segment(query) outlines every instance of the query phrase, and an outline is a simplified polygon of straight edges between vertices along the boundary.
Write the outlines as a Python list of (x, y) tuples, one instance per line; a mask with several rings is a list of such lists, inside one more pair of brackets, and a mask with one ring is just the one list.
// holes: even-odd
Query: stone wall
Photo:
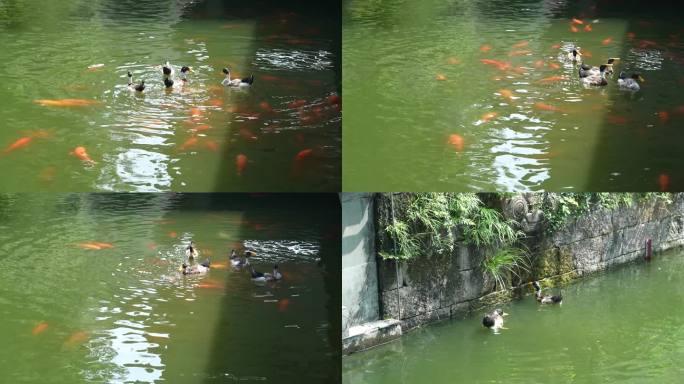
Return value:
[[(654, 252), (684, 245), (684, 194), (675, 194), (671, 205), (656, 199), (613, 210), (600, 209), (571, 220), (560, 230), (551, 236), (545, 236), (543, 230), (538, 230), (526, 242), (531, 251), (532, 267), (529, 274), (513, 280), (515, 288), (510, 290), (494, 292), (494, 285), (485, 277), (480, 265), (485, 255), (493, 250), (462, 246), (457, 247), (450, 255), (433, 255), (427, 250), (424, 256), (410, 262), (378, 261), (381, 317), (401, 320), (403, 331), (414, 327), (442, 319), (464, 317), (472, 311), (531, 292), (528, 282), (534, 279), (568, 280), (612, 266), (644, 258), (646, 239), (652, 239)], [(387, 195), (376, 195), (376, 222), (385, 223), (391, 214), (391, 203)], [(377, 250), (392, 249), (391, 240), (386, 237), (381, 228), (376, 228)], [(406, 198), (406, 194), (394, 194), (395, 209)]]

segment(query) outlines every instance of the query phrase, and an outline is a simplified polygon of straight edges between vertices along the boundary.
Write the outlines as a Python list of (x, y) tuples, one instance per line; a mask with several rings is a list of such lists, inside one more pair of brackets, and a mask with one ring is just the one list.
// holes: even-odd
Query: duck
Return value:
[(169, 64), (168, 60), (165, 65), (162, 66), (162, 70), (163, 76), (164, 77), (163, 82), (165, 86), (167, 89), (171, 89), (174, 85), (174, 80), (172, 79), (174, 72), (173, 67)]
[(257, 282), (277, 281), (282, 279), (282, 274), (278, 270), (278, 266), (274, 265), (273, 273), (262, 273), (254, 270), (254, 268), (250, 265), (250, 269), (251, 277), (252, 281)]
[(483, 326), (490, 329), (497, 330), (503, 328), (504, 322), (504, 316), (509, 315), (500, 308), (496, 308), (493, 312), (486, 314), (483, 318), (482, 322)]
[(250, 266), (250, 272), (252, 281), (257, 282), (263, 282), (267, 281), (266, 277), (264, 273), (255, 271), (253, 267), (254, 266)]
[(143, 92), (145, 88), (145, 81), (143, 80), (138, 84), (134, 84), (133, 81), (133, 77), (130, 71), (129, 70), (127, 74), (128, 78), (128, 87), (132, 90), (134, 90), (138, 92)]
[[(582, 78), (587, 77), (593, 75), (600, 75), (600, 67), (592, 67), (583, 62), (579, 69), (579, 77)], [(613, 64), (619, 58), (609, 58), (605, 64), (606, 66), (606, 74), (613, 74)]]
[(188, 81), (187, 78), (187, 74), (192, 71), (191, 70), (190, 67), (184, 66), (183, 66), (180, 71), (180, 76), (179, 76), (182, 82), (185, 83)]
[(194, 244), (191, 240), (189, 244), (186, 248), (185, 253), (185, 254), (189, 261), (190, 260), (191, 260), (198, 256), (198, 251), (194, 248), (193, 244)]
[(183, 263), (181, 267), (181, 272), (183, 275), (200, 274), (204, 274), (208, 272), (210, 268), (210, 262), (211, 261), (207, 260), (199, 264), (193, 266), (189, 266), (187, 265), (189, 264)]
[(233, 248), (229, 257), (230, 262), (233, 267), (242, 267), (248, 265), (249, 265), (249, 260), (248, 262), (247, 257), (240, 258), (235, 250)]
[(576, 48), (569, 52), (567, 56), (570, 61), (575, 62), (579, 62), (581, 59), (581, 53), (579, 52), (579, 48)]
[(270, 281), (274, 281), (281, 280), (283, 276), (282, 275), (278, 270), (278, 264), (274, 265), (274, 266), (272, 274), (267, 273), (263, 274), (265, 275), (267, 280)]
[(607, 65), (604, 64), (599, 67), (599, 74), (592, 74), (585, 77), (581, 77), (580, 79), (584, 85), (589, 86), (606, 86), (608, 83), (607, 79), (605, 78)]
[(640, 90), (639, 82), (643, 82), (645, 81), (642, 76), (638, 73), (633, 73), (629, 79), (624, 72), (620, 72), (619, 76), (617, 81), (619, 89), (623, 90), (627, 90), (635, 92)]
[(254, 75), (250, 75), (249, 77), (240, 79), (231, 79), (230, 72), (229, 68), (223, 68), (222, 72), (225, 74), (225, 78), (222, 82), (223, 86), (236, 87), (247, 87), (252, 85), (254, 81)]
[(538, 302), (542, 304), (562, 304), (562, 295), (543, 295), (539, 284), (536, 280), (532, 283), (535, 290), (535, 297)]

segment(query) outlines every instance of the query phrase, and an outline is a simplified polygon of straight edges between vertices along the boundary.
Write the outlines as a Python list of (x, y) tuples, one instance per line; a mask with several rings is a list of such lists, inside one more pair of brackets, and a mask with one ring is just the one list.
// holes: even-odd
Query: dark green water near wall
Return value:
[[(340, 186), (341, 140), (341, 116), (339, 100), (328, 98), (340, 91), (340, 4), (285, 3), (272, 1), (151, 1), (67, 0), (61, 1), (9, 0), (0, 2), (0, 77), (3, 83), (0, 89), (0, 166), (3, 170), (0, 191), (146, 191), (338, 191)], [(168, 59), (178, 75), (183, 64), (193, 69), (185, 86), (177, 77), (173, 91), (164, 90), (160, 65)], [(230, 67), (236, 77), (254, 74), (256, 82), (250, 90), (229, 89), (221, 85), (223, 67)], [(83, 99), (95, 105), (64, 107), (39, 104), (42, 100)], [(147, 88), (142, 96), (127, 89), (127, 71), (133, 72), (134, 81), (145, 80)], [(68, 154), (81, 145), (97, 164), (89, 165)], [(33, 139), (22, 147), (12, 150), (12, 145), (23, 138)], [(246, 155), (247, 162), (238, 170), (237, 155)], [(309, 157), (298, 159), (295, 155), (308, 148)]]
[[(684, 49), (681, 26), (682, 5), (673, 2), (605, 1), (387, 1), (375, 2), (349, 0), (344, 2), (343, 30), (345, 111), (344, 130), (344, 191), (485, 191), (504, 190), (635, 191), (682, 190), (684, 178), (681, 171), (684, 115), (683, 81)], [(637, 94), (618, 91), (616, 75), (605, 88), (584, 88), (577, 76), (578, 66), (566, 60), (567, 53), (579, 45), (588, 64), (597, 66), (611, 57), (621, 57), (615, 71), (640, 72), (647, 80)], [(574, 17), (584, 20), (575, 33), (570, 31), (570, 20)], [(502, 70), (481, 60), (496, 60), (508, 66)]]
[[(336, 195), (304, 196), (143, 194), (117, 195), (57, 194), (0, 195), (0, 325), (2, 382), (23, 383), (163, 382), (182, 383), (270, 382), (329, 383), (339, 380), (339, 278), (340, 272), (339, 201)], [(246, 270), (232, 269), (225, 256), (231, 248), (256, 250), (252, 263), (258, 271), (267, 272), (277, 262), (285, 278), (280, 282), (255, 286)], [(205, 277), (184, 277), (177, 272), (189, 239), (195, 240), (201, 259), (209, 258), (214, 266)], [(83, 243), (111, 243), (102, 249), (83, 249)]]
[(501, 306), (507, 313), (505, 329), (496, 334), (481, 325), (482, 314), (475, 314), (463, 320), (448, 321), (411, 332), (395, 342), (346, 357), (343, 361), (343, 382), (372, 384), (429, 382), (434, 383), (669, 383), (678, 382), (684, 373), (680, 362), (684, 357), (684, 310), (680, 304), (684, 299), (684, 253), (680, 249), (657, 255), (651, 263), (640, 262), (623, 266), (577, 281), (561, 289), (564, 300), (562, 306), (539, 306), (531, 293), (522, 299)]

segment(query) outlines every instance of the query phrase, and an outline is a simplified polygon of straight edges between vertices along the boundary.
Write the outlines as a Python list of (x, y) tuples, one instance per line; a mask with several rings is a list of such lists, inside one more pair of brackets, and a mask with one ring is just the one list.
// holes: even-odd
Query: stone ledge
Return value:
[(391, 341), (398, 338), (402, 335), (402, 329), (400, 320), (389, 319), (387, 320), (380, 320), (363, 324), (349, 328), (349, 336), (342, 340), (342, 344), (343, 354), (349, 354), (380, 345)]

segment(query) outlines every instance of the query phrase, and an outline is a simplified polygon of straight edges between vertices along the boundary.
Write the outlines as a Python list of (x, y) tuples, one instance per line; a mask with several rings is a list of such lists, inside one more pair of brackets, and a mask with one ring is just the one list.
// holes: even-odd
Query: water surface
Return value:
[[(286, 5), (270, 1), (226, 3), (218, 0), (190, 1), (138, 1), (134, 2), (70, 0), (49, 3), (35, 0), (0, 1), (0, 49), (2, 86), (0, 90), (0, 167), (4, 168), (0, 191), (224, 191), (339, 191), (340, 180), (339, 35), (339, 6), (306, 4)], [(193, 68), (184, 87), (178, 77), (172, 92), (164, 89), (160, 66), (167, 59), (179, 74), (181, 65)], [(255, 75), (255, 85), (246, 91), (221, 87), (223, 67), (230, 67), (235, 76)], [(133, 72), (134, 81), (145, 80), (147, 87), (141, 96), (127, 87), (127, 71)], [(61, 108), (39, 100), (83, 99), (89, 104)], [(84, 147), (95, 164), (84, 162), (69, 154), (77, 147)], [(30, 141), (16, 148), (12, 145), (23, 139)], [(246, 156), (242, 165), (238, 166), (238, 156)]]
[[(0, 336), (3, 341), (0, 358), (4, 382), (20, 383), (167, 382), (178, 383), (281, 382), (328, 383), (339, 380), (339, 316), (337, 303), (339, 294), (339, 237), (339, 209), (336, 196), (278, 196), (128, 194), (124, 195), (37, 194), (33, 195), (0, 195)], [(225, 256), (231, 248), (256, 250), (252, 263), (258, 271), (266, 272), (277, 262), (284, 276), (281, 282), (255, 285), (246, 270), (232, 269)], [(192, 238), (200, 251), (200, 260), (210, 259), (214, 266), (205, 277), (184, 277), (177, 270), (184, 258), (184, 247)]]
[(651, 263), (638, 263), (620, 267), (573, 283), (562, 290), (564, 300), (561, 306), (540, 306), (534, 299), (532, 293), (521, 299), (501, 306), (507, 314), (505, 328), (498, 335), (481, 326), (482, 314), (475, 314), (463, 320), (447, 321), (409, 333), (396, 342), (343, 358), (343, 382), (372, 384), (429, 382), (438, 383), (668, 383), (679, 382), (684, 372), (680, 362), (684, 357), (684, 310), (679, 304), (684, 298), (684, 252), (677, 250), (655, 256)]
[[(680, 20), (681, 9), (672, 3), (592, 1), (578, 3), (566, 1), (385, 1), (381, 4), (352, 0), (345, 2), (343, 22), (345, 113), (344, 130), (344, 191), (382, 190), (445, 191), (486, 190), (573, 190), (577, 191), (674, 190), (684, 187), (684, 176), (681, 171), (684, 115), (683, 83), (684, 47)], [(606, 87), (586, 89), (577, 78), (577, 65), (566, 59), (573, 47), (581, 47), (586, 63), (597, 66), (612, 57), (620, 58), (615, 71), (640, 72), (646, 80), (637, 94), (617, 90), (617, 72)], [(571, 25), (571, 18), (578, 18), (583, 24)]]

